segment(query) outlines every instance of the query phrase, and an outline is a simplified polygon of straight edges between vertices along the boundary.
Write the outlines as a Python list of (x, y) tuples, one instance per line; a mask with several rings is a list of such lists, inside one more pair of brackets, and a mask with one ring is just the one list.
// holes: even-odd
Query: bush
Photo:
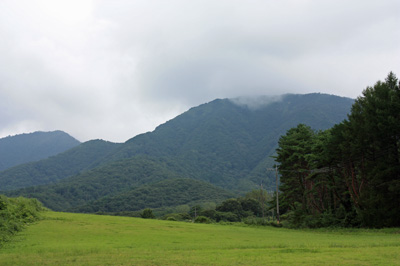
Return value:
[(142, 218), (147, 219), (154, 219), (155, 217), (155, 216), (152, 211), (151, 209), (144, 209), (141, 215)]
[(211, 222), (210, 219), (204, 216), (199, 216), (193, 221), (196, 223), (209, 223)]
[(292, 228), (310, 228), (333, 227), (352, 227), (357, 224), (351, 224), (351, 222), (355, 221), (355, 213), (352, 217), (353, 212), (349, 212), (342, 216), (337, 217), (338, 211), (334, 213), (328, 211), (323, 213), (317, 214), (307, 214), (299, 209), (291, 211), (287, 214), (287, 225)]
[(200, 212), (200, 215), (202, 216), (209, 217), (207, 218), (211, 219), (215, 220), (216, 216), (216, 211), (214, 210), (204, 210)]
[(39, 201), (35, 199), (29, 199), (21, 197), (15, 198), (7, 198), (6, 196), (0, 195), (0, 246), (5, 242), (9, 240), (11, 236), (17, 232), (22, 230), (26, 225), (35, 221), (40, 218), (40, 211), (46, 210)]
[(163, 216), (162, 219), (166, 220), (175, 221), (182, 221), (191, 220), (191, 218), (189, 214), (187, 213), (171, 213)]
[(236, 214), (231, 212), (216, 212), (215, 217), (217, 222), (223, 221), (232, 222), (239, 222), (241, 221), (240, 217)]
[(229, 212), (234, 213), (240, 216), (240, 215), (242, 212), (243, 211), (242, 206), (238, 200), (236, 199), (228, 199), (217, 206), (216, 210), (220, 212)]

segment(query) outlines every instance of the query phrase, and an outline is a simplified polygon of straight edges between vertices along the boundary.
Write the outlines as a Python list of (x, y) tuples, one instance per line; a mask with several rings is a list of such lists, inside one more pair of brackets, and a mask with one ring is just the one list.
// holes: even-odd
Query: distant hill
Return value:
[(63, 152), (80, 144), (80, 142), (63, 131), (55, 131), (51, 132), (37, 132), (6, 137), (0, 139), (0, 171), (21, 164), (40, 160), (59, 153)]
[[(275, 183), (274, 173), (267, 173), (265, 168), (273, 166), (274, 162), (270, 156), (274, 154), (280, 136), (288, 130), (302, 122), (317, 130), (329, 128), (345, 119), (355, 100), (326, 94), (307, 94), (305, 95), (287, 95), (272, 98), (268, 97), (229, 99), (219, 99), (193, 108), (158, 127), (152, 132), (139, 135), (105, 153), (95, 154), (91, 162), (85, 169), (82, 164), (80, 174), (72, 175), (70, 173), (58, 175), (56, 184), (8, 192), (14, 195), (36, 196), (47, 206), (59, 210), (65, 210), (87, 205), (90, 201), (97, 206), (104, 203), (104, 196), (109, 200), (118, 198), (120, 194), (130, 191), (140, 191), (141, 187), (155, 184), (160, 181), (176, 178), (189, 178), (209, 183), (220, 188), (238, 193), (244, 193), (259, 186), (261, 182), (268, 189), (273, 190)], [(51, 165), (42, 168), (36, 163), (31, 166), (39, 170), (32, 179), (37, 180), (43, 185), (50, 180), (46, 171)], [(10, 178), (11, 173), (0, 172), (0, 184), (5, 177)], [(65, 171), (66, 166), (60, 163), (59, 172)], [(18, 175), (14, 179), (24, 180), (25, 175)], [(18, 171), (19, 167), (12, 169), (14, 174)], [(66, 156), (63, 160), (75, 160)], [(53, 158), (58, 161), (59, 154)]]
[(143, 185), (156, 183), (166, 179), (181, 178), (183, 177), (168, 168), (167, 164), (159, 160), (142, 156), (137, 156), (132, 158), (121, 160), (104, 165), (98, 167), (59, 181), (59, 183), (42, 186), (24, 188), (16, 191), (7, 192), (7, 194), (13, 196), (24, 195), (37, 198), (46, 206), (56, 211), (67, 210), (84, 205), (88, 202), (97, 200), (105, 196), (114, 195), (134, 189)]
[(38, 185), (55, 183), (64, 178), (75, 175), (98, 166), (98, 162), (102, 157), (106, 156), (117, 148), (120, 145), (102, 140), (93, 140), (81, 144), (64, 152), (46, 159), (35, 162), (28, 163), (16, 166), (0, 172), (0, 186), (1, 190), (9, 190)]
[(132, 211), (136, 211), (148, 208), (175, 207), (179, 205), (196, 205), (209, 202), (221, 202), (226, 199), (235, 197), (234, 193), (225, 190), (212, 185), (206, 182), (190, 179), (178, 178), (174, 178), (157, 182), (153, 184), (147, 184), (131, 190), (113, 196), (105, 197), (72, 210), (80, 212), (111, 212)]

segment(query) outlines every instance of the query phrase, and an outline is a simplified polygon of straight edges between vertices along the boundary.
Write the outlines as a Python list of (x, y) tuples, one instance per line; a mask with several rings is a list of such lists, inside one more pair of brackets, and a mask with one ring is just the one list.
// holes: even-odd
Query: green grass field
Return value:
[(197, 265), (283, 265), (287, 264), (298, 265), (400, 265), (400, 230), (336, 230), (332, 232), (318, 230), (314, 231), (310, 230), (305, 231), (268, 227), (252, 227), (236, 225), (201, 224), (122, 217), (46, 212), (45, 219), (29, 227), (0, 249), (0, 265)]

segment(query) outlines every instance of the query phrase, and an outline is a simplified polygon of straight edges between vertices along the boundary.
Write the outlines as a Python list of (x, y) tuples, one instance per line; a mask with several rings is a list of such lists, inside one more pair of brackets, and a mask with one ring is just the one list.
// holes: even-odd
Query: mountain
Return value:
[(99, 165), (98, 161), (103, 157), (114, 151), (120, 145), (118, 144), (100, 140), (93, 140), (81, 144), (62, 153), (37, 162), (33, 162), (20, 165), (10, 168), (4, 171), (0, 172), (0, 186), (1, 190), (9, 190), (37, 185), (54, 183), (64, 178), (78, 174), (83, 171), (92, 169)]
[(52, 132), (37, 132), (6, 137), (0, 139), (0, 171), (21, 164), (29, 162), (41, 160), (53, 155), (63, 152), (80, 144), (80, 142), (63, 131), (54, 131)]
[[(108, 200), (115, 200), (124, 195), (129, 202), (129, 191), (140, 191), (141, 188), (174, 178), (188, 178), (208, 183), (223, 189), (239, 193), (244, 193), (259, 186), (261, 182), (267, 189), (272, 190), (275, 185), (275, 174), (266, 172), (266, 167), (272, 167), (274, 161), (270, 156), (274, 154), (280, 136), (285, 134), (287, 130), (301, 123), (309, 125), (316, 130), (320, 130), (329, 128), (345, 119), (355, 100), (326, 94), (308, 94), (304, 95), (286, 95), (274, 98), (268, 97), (229, 99), (219, 99), (193, 108), (156, 128), (154, 131), (139, 135), (117, 146), (109, 152), (100, 154), (85, 168), (75, 175), (67, 174), (58, 175), (58, 183), (31, 188), (27, 188), (7, 193), (14, 195), (35, 196), (47, 206), (59, 210), (90, 208), (87, 203), (93, 204), (93, 209)], [(43, 185), (49, 180), (46, 170), (35, 165), (38, 170), (36, 176)], [(0, 172), (0, 184), (9, 173)], [(66, 168), (60, 163), (60, 172)], [(17, 178), (23, 180), (24, 176), (22, 175)], [(53, 158), (58, 160), (59, 155)], [(14, 173), (20, 168), (16, 167)]]
[(62, 180), (54, 184), (26, 188), (6, 193), (11, 196), (26, 195), (29, 197), (34, 197), (39, 199), (45, 206), (58, 211), (71, 209), (85, 204), (90, 201), (94, 201), (106, 196), (128, 191), (134, 188), (140, 187), (141, 185), (155, 183), (166, 179), (179, 178), (183, 177), (168, 169), (166, 165), (159, 161), (145, 156), (138, 156), (130, 159), (121, 160), (104, 165)]
[[(326, 129), (345, 119), (354, 100), (346, 98), (322, 94), (309, 94), (305, 95), (287, 95), (277, 98), (259, 98), (255, 104), (251, 99), (220, 99), (195, 107), (162, 125), (152, 132), (137, 136), (129, 140), (112, 156), (114, 160), (130, 157), (141, 154), (152, 156), (174, 158), (174, 161), (183, 167), (185, 176), (209, 182), (224, 188), (238, 190), (249, 189), (263, 180), (265, 181), (265, 168), (272, 165), (274, 161), (269, 157), (274, 154), (279, 137), (292, 127), (300, 123), (306, 124), (317, 130)], [(266, 185), (274, 186), (270, 183)]]

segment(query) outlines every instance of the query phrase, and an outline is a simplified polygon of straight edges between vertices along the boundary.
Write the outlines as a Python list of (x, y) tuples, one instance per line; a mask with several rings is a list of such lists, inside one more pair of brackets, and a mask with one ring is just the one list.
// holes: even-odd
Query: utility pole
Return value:
[(278, 225), (280, 223), (279, 210), (279, 198), (278, 181), (278, 170), (276, 165), (275, 164), (276, 180), (276, 201), (277, 207), (276, 205), (277, 215), (277, 221)]
[(264, 207), (264, 201), (265, 203), (263, 188), (262, 182), (261, 180), (260, 193), (260, 199), (262, 210), (262, 215), (263, 221), (265, 216)]
[(279, 194), (278, 177), (278, 169), (276, 164), (275, 167), (276, 168), (267, 168), (267, 171), (275, 171), (276, 177), (276, 207), (277, 221), (278, 225), (280, 223), (279, 208)]
[[(279, 195), (278, 176), (278, 169), (276, 164), (275, 167), (276, 168), (267, 168), (267, 171), (275, 171), (276, 177), (276, 207), (277, 221), (278, 225), (280, 223), (279, 208)], [(288, 172), (297, 173), (301, 171), (302, 172), (306, 171), (312, 173), (323, 173), (330, 172), (331, 170), (330, 168), (326, 167), (324, 168), (308, 170), (289, 170), (281, 169), (281, 172)]]

